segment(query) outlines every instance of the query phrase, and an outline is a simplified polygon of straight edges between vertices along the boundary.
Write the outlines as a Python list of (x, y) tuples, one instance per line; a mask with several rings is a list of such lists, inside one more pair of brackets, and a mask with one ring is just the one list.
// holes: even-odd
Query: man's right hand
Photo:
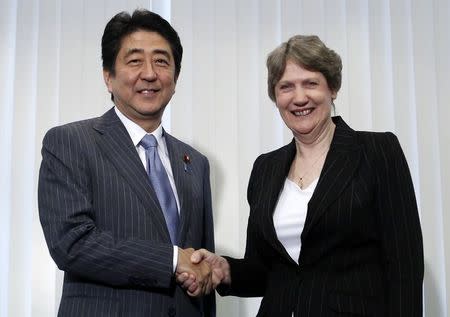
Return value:
[(178, 262), (176, 272), (176, 276), (177, 282), (181, 284), (180, 280), (184, 282), (189, 287), (184, 287), (189, 295), (196, 297), (201, 295), (208, 294), (213, 290), (213, 285), (212, 270), (210, 265), (206, 261), (192, 262), (191, 257), (194, 253), (194, 249), (191, 248), (185, 249), (178, 248)]
[[(203, 263), (207, 263), (211, 267), (212, 271), (211, 279), (207, 289), (210, 291), (216, 288), (219, 284), (231, 284), (231, 280), (230, 267), (228, 261), (224, 258), (213, 253), (205, 249), (200, 249), (190, 254), (192, 255), (190, 257), (191, 262), (195, 265), (199, 265)], [(204, 289), (196, 281), (195, 276), (185, 273), (177, 274), (177, 281), (183, 288), (187, 290), (188, 294), (192, 296), (197, 296), (204, 295)]]

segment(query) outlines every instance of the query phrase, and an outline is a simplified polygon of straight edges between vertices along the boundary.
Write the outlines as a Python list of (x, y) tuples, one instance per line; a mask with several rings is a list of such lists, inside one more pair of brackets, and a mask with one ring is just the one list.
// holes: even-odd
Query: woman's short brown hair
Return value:
[(281, 78), (284, 72), (287, 60), (291, 60), (307, 70), (319, 72), (323, 74), (331, 91), (338, 92), (341, 86), (342, 72), (342, 62), (340, 57), (337, 53), (325, 46), (318, 36), (312, 35), (308, 36), (302, 35), (295, 35), (271, 52), (268, 56), (266, 65), (268, 70), (268, 94), (271, 100), (275, 102), (275, 86)]

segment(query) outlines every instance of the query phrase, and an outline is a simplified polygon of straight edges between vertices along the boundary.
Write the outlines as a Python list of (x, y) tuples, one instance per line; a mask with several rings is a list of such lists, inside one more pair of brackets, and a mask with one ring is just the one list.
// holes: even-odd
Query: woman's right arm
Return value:
[[(264, 296), (268, 272), (268, 268), (264, 263), (266, 262), (261, 251), (261, 237), (256, 224), (252, 222), (252, 213), (256, 212), (253, 207), (254, 207), (256, 193), (254, 189), (261, 177), (260, 171), (261, 156), (254, 163), (248, 186), (247, 195), (248, 202), (250, 206), (250, 214), (247, 227), (247, 232), (246, 249), (244, 258), (238, 259), (226, 256), (220, 256), (203, 249), (198, 250), (194, 252), (191, 258), (193, 263), (199, 263), (205, 261), (210, 264), (213, 271), (212, 284), (222, 296), (232, 295), (242, 297), (259, 297)], [(197, 287), (193, 276), (182, 275), (177, 277), (177, 281), (187, 290), (190, 295), (195, 296), (201, 295)]]

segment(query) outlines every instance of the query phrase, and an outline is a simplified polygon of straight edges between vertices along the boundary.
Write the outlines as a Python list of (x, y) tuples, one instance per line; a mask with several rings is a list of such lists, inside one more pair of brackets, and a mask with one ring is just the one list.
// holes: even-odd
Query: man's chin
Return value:
[(154, 108), (152, 109), (138, 109), (136, 112), (139, 117), (143, 120), (150, 120), (154, 121), (157, 120), (161, 120), (162, 117), (164, 112), (165, 107), (157, 109)]
[(137, 112), (144, 118), (155, 118), (162, 117), (164, 110), (164, 108), (159, 108), (161, 109), (144, 110)]

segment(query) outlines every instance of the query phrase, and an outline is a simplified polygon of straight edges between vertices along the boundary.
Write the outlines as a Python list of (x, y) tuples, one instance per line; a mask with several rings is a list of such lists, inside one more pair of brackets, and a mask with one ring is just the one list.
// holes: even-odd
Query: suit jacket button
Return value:
[(168, 312), (168, 316), (172, 317), (176, 316), (176, 309), (173, 307), (169, 307)]

